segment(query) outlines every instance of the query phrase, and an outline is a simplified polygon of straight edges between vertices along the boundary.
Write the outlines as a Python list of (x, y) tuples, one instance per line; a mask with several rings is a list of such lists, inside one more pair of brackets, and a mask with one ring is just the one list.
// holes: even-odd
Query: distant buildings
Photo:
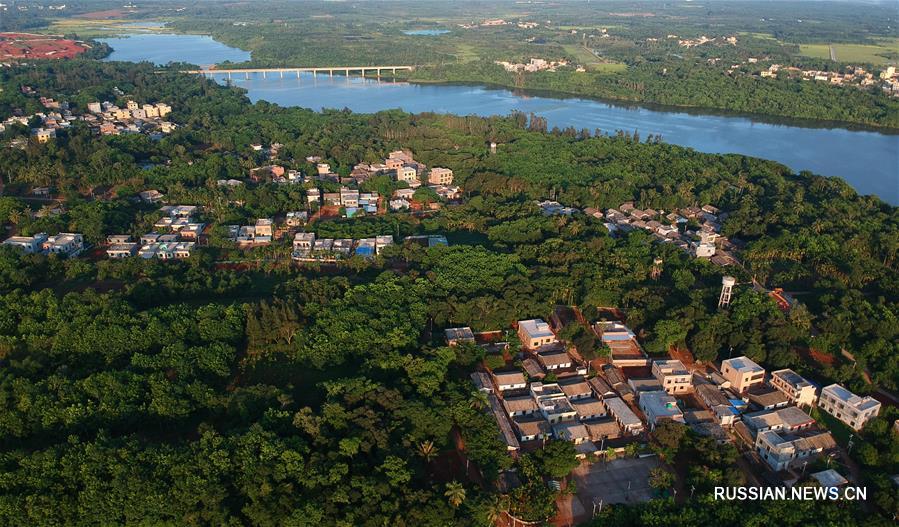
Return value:
[(80, 254), (85, 248), (83, 235), (79, 233), (60, 233), (56, 235), (49, 236), (44, 233), (39, 233), (33, 236), (14, 236), (4, 240), (2, 244), (6, 246), (16, 247), (27, 254), (54, 254), (65, 257), (74, 257)]
[(862, 397), (854, 394), (838, 384), (833, 384), (823, 388), (818, 403), (818, 407), (841, 421), (856, 431), (861, 430), (870, 419), (877, 416), (881, 408), (881, 403), (869, 396)]

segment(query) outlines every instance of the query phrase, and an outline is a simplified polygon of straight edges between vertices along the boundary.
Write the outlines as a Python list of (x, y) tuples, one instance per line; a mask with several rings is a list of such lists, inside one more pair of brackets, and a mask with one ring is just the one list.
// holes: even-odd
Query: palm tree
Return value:
[(473, 409), (479, 410), (487, 407), (489, 403), (486, 393), (479, 390), (473, 390), (471, 393), (471, 400), (470, 404)]
[(466, 492), (462, 484), (454, 481), (446, 484), (446, 490), (444, 494), (447, 498), (451, 506), (458, 507), (466, 499)]
[(428, 440), (421, 442), (418, 446), (418, 453), (429, 463), (433, 457), (437, 454), (437, 451), (432, 440)]
[(495, 525), (506, 511), (508, 510), (508, 497), (504, 495), (496, 496), (487, 504), (485, 512), (485, 518), (490, 525)]

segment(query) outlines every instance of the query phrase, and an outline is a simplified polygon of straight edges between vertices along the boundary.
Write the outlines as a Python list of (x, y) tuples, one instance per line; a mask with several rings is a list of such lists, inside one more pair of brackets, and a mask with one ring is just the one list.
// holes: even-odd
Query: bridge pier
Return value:
[(266, 71), (264, 70), (262, 71), (263, 77), (265, 80), (266, 78)]
[(250, 76), (249, 78), (249, 72), (245, 73), (245, 79), (248, 80), (249, 80)]
[(333, 69), (329, 69), (328, 72), (329, 70), (329, 77), (332, 78), (333, 78)]
[(284, 78), (284, 70), (282, 69), (283, 70), (279, 70), (281, 80), (282, 79)]

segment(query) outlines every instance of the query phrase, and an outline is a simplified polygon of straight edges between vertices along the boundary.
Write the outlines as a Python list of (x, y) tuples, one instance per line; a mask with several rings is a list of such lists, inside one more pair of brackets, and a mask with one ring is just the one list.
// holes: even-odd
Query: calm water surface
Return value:
[(135, 33), (125, 37), (103, 38), (96, 40), (107, 43), (114, 51), (104, 60), (115, 61), (131, 61), (136, 62), (147, 61), (159, 65), (164, 65), (170, 62), (183, 62), (202, 65), (208, 65), (227, 61), (242, 62), (250, 59), (250, 52), (227, 46), (204, 35), (190, 35), (159, 33)]
[[(868, 131), (763, 122), (748, 117), (700, 114), (692, 112), (617, 105), (589, 99), (523, 95), (509, 90), (472, 86), (444, 85), (420, 85), (367, 78), (303, 74), (298, 79), (295, 73), (269, 73), (265, 78), (260, 74), (234, 76), (216, 75), (216, 80), (246, 89), (252, 101), (264, 100), (284, 106), (300, 106), (319, 110), (323, 108), (346, 108), (365, 113), (397, 108), (410, 112), (436, 112), (466, 115), (497, 115), (517, 110), (546, 117), (550, 126), (600, 129), (606, 132), (638, 130), (641, 136), (661, 134), (664, 141), (711, 153), (737, 153), (778, 161), (797, 171), (808, 170), (818, 174), (842, 177), (861, 194), (873, 194), (894, 205), (899, 205), (899, 135)], [(154, 34), (121, 39), (105, 39), (115, 50), (108, 60), (150, 61), (160, 64), (181, 61), (204, 65), (218, 62), (248, 60), (249, 53), (225, 46), (206, 36)]]
[(419, 30), (407, 30), (402, 32), (407, 35), (418, 36), (435, 36), (443, 34), (450, 33), (450, 30), (442, 29), (423, 29)]

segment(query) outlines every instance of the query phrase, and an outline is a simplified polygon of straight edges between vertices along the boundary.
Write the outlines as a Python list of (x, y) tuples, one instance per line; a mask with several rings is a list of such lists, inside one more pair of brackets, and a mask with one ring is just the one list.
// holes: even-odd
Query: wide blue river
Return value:
[[(862, 194), (874, 194), (890, 204), (899, 205), (899, 135), (835, 126), (812, 126), (796, 121), (775, 122), (750, 117), (618, 104), (589, 99), (527, 94), (479, 86), (441, 85), (419, 85), (382, 79), (304, 74), (297, 78), (295, 73), (269, 74), (264, 77), (260, 74), (227, 76), (219, 74), (216, 79), (246, 89), (251, 101), (264, 100), (284, 106), (299, 106), (319, 110), (323, 108), (345, 108), (364, 113), (399, 108), (412, 113), (433, 112), (473, 115), (507, 114), (515, 110), (547, 117), (549, 127), (601, 130), (606, 132), (638, 130), (641, 136), (661, 134), (664, 141), (712, 153), (737, 153), (778, 161), (797, 171), (806, 170), (823, 175), (841, 177)], [(129, 37), (102, 39), (115, 49), (107, 60), (148, 61), (158, 64), (180, 62), (207, 65), (228, 61), (239, 62), (250, 58), (247, 52), (226, 46), (206, 36), (165, 34), (136, 34)]]

